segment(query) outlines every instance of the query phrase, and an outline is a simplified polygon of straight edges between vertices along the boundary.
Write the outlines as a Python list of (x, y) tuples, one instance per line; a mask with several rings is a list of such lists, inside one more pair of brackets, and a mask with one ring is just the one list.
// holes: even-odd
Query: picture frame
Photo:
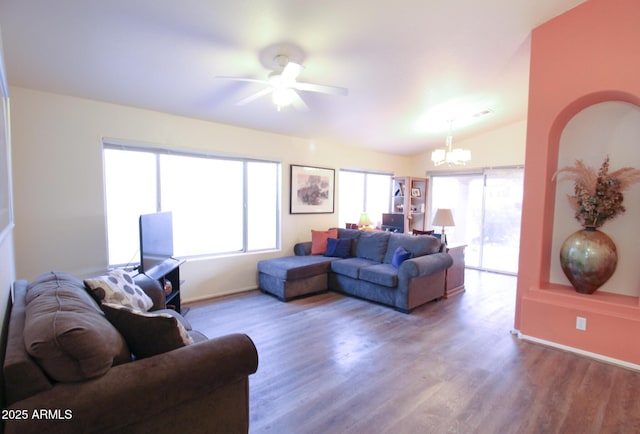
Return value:
[(7, 82), (4, 61), (4, 54), (1, 48), (2, 41), (0, 39), (0, 242), (3, 242), (14, 226), (13, 213), (11, 175), (11, 161), (9, 109), (9, 90)]
[(419, 188), (415, 188), (415, 187), (411, 189), (411, 196), (414, 197), (421, 197), (421, 192)]
[(291, 164), (290, 170), (290, 214), (311, 214), (334, 213), (335, 185), (335, 171), (334, 169)]

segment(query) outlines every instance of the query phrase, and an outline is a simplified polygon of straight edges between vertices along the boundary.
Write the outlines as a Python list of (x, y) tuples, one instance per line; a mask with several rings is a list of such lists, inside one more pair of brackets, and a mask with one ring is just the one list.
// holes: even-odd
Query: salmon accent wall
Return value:
[[(538, 27), (532, 32), (529, 101), (526, 145), (524, 190), (515, 327), (524, 336), (622, 361), (640, 367), (640, 347), (637, 343), (640, 335), (640, 297), (598, 292), (591, 295), (579, 294), (570, 286), (549, 283), (555, 195), (555, 184), (550, 180), (558, 167), (558, 153), (563, 129), (576, 113), (594, 104), (607, 101), (623, 101), (640, 106), (640, 2), (636, 0), (590, 0)], [(576, 316), (587, 318), (587, 331), (576, 330)], [(631, 142), (629, 146), (638, 148), (640, 144)], [(635, 216), (634, 221), (640, 221), (640, 216)]]

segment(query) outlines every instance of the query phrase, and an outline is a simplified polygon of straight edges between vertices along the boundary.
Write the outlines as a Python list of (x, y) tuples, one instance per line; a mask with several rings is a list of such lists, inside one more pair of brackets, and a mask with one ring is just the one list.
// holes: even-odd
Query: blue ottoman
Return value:
[(327, 257), (319, 255), (309, 256), (292, 256), (263, 260), (258, 262), (258, 272), (259, 288), (263, 291), (273, 295), (283, 301), (287, 301), (297, 297), (327, 291), (328, 274), (331, 262), (340, 258)]

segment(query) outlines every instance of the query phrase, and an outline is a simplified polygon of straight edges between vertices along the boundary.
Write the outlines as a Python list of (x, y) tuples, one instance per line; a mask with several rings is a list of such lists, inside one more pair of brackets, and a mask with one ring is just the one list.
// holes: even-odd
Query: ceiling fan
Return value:
[(238, 101), (235, 105), (244, 105), (261, 97), (270, 94), (274, 103), (279, 111), (283, 107), (291, 105), (298, 110), (305, 111), (309, 110), (309, 108), (297, 91), (302, 91), (315, 92), (336, 95), (345, 96), (349, 93), (346, 88), (301, 82), (297, 81), (297, 78), (305, 68), (302, 65), (289, 60), (288, 56), (279, 53), (274, 59), (276, 69), (269, 74), (266, 80), (247, 78), (223, 76), (216, 76), (215, 79), (224, 79), (238, 81), (254, 82), (267, 85), (266, 88)]

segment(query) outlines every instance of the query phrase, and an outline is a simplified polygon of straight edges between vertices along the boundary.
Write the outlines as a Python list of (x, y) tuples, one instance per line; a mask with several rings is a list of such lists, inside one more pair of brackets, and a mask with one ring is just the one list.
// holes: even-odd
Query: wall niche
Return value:
[[(557, 168), (573, 165), (577, 159), (581, 159), (587, 165), (598, 169), (608, 154), (610, 158), (610, 172), (625, 167), (640, 168), (640, 107), (630, 103), (618, 101), (607, 101), (588, 106), (571, 118), (564, 128), (560, 137)], [(640, 230), (640, 184), (634, 184), (624, 194), (625, 213), (604, 224), (601, 229), (611, 237), (617, 246), (618, 254), (618, 263), (615, 273), (598, 291), (636, 297), (640, 296), (640, 274), (638, 270), (638, 258), (640, 258), (640, 244), (637, 240), (637, 235)], [(573, 289), (560, 268), (559, 253), (563, 241), (572, 233), (581, 228), (567, 199), (567, 195), (573, 194), (573, 184), (570, 180), (556, 183), (549, 283), (565, 285)]]

